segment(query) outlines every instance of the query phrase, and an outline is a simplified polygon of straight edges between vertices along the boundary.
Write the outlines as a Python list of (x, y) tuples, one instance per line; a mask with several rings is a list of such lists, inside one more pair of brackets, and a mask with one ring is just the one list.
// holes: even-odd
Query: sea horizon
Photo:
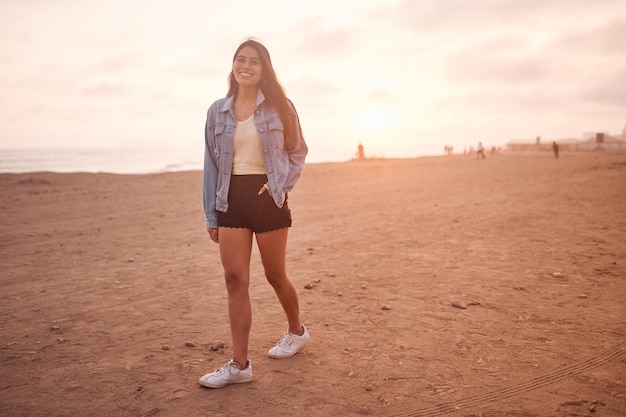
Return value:
[[(0, 173), (12, 174), (38, 172), (74, 173), (148, 174), (197, 170), (203, 170), (203, 149), (179, 148), (51, 148), (44, 149), (27, 148), (0, 148)], [(307, 158), (307, 164), (320, 163), (338, 163), (352, 161), (355, 155), (349, 155), (344, 158)], [(371, 159), (382, 159), (413, 158), (438, 155), (434, 153), (401, 156), (367, 155)]]
[(0, 173), (18, 173), (41, 172), (73, 173), (77, 172), (133, 174), (143, 174), (180, 171), (202, 169), (203, 153), (189, 149), (153, 148), (146, 149), (110, 148), (50, 148), (46, 149), (24, 148), (6, 148), (0, 150)]

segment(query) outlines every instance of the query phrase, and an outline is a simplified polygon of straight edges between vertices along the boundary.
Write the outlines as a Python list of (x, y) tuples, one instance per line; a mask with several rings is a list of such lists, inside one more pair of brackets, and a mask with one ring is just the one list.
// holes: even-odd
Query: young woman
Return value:
[(272, 286), (287, 316), (288, 328), (276, 346), (269, 350), (268, 355), (273, 358), (285, 358), (295, 355), (309, 340), (309, 334), (300, 320), (297, 291), (286, 273), (286, 250), (288, 229), (291, 225), (291, 214), (287, 204), (287, 194), (293, 189), (303, 170), (308, 149), (303, 137), (297, 113), (277, 79), (267, 49), (256, 40), (247, 40), (240, 45), (234, 55), (227, 96), (214, 102), (208, 110), (205, 132), (205, 144), (203, 196), (207, 230), (212, 240), (219, 244), (220, 255), (225, 274), (233, 352), (232, 359), (219, 369), (200, 378), (200, 385), (211, 388), (218, 388), (230, 384), (252, 381), (252, 367), (248, 357), (248, 346), (251, 323), (251, 308), (249, 295), (250, 265), (253, 236), (255, 236), (267, 280)]

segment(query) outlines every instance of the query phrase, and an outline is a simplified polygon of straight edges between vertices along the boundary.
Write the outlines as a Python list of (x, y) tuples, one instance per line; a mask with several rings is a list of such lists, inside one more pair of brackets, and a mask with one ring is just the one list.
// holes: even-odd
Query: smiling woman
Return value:
[(300, 320), (298, 292), (286, 273), (286, 252), (288, 232), (292, 222), (287, 195), (293, 189), (303, 170), (308, 148), (303, 138), (298, 115), (294, 105), (287, 97), (275, 74), (268, 50), (256, 40), (248, 39), (239, 46), (234, 55), (227, 96), (216, 101), (209, 107), (205, 127), (205, 152), (203, 178), (203, 198), (206, 228), (211, 240), (218, 244), (226, 285), (233, 354), (231, 359), (218, 370), (203, 375), (199, 380), (200, 385), (210, 388), (219, 388), (230, 384), (250, 382), (252, 378), (252, 367), (248, 357), (252, 312), (249, 292), (251, 252), (255, 238), (266, 276), (284, 310), (288, 327), (276, 346), (268, 351), (268, 356), (277, 360), (294, 356), (309, 340), (310, 336)]

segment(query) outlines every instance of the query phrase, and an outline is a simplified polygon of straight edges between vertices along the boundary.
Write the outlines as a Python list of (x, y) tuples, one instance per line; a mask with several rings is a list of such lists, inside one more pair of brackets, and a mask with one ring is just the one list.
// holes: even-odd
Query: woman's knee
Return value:
[(285, 272), (279, 271), (270, 271), (266, 270), (265, 273), (266, 278), (270, 285), (271, 285), (275, 288), (279, 288), (287, 285), (291, 285), (291, 283), (287, 276)]
[(224, 272), (224, 277), (227, 289), (230, 291), (232, 290), (234, 291), (243, 289), (248, 287), (249, 280), (247, 274), (241, 272), (233, 271), (228, 271), (228, 270)]

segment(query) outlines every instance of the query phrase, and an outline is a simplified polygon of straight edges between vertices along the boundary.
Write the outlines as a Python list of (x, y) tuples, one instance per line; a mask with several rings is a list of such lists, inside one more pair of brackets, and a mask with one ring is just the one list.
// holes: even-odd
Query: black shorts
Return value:
[(292, 220), (286, 197), (282, 208), (277, 207), (270, 192), (266, 190), (259, 196), (258, 192), (267, 181), (267, 175), (232, 175), (228, 195), (228, 212), (218, 212), (218, 227), (243, 228), (249, 229), (256, 233), (267, 232), (291, 226)]

